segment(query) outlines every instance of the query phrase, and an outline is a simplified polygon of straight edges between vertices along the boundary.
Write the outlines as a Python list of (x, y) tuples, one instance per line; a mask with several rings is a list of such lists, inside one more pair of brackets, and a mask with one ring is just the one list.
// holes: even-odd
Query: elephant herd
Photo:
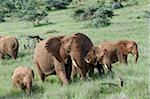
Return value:
[[(94, 72), (94, 68), (98, 68), (97, 69), (100, 75), (105, 73), (104, 68), (108, 68), (109, 72), (113, 71), (112, 70), (112, 64), (118, 62), (125, 64), (128, 64), (127, 58), (129, 53), (134, 55), (135, 57), (135, 63), (137, 63), (138, 57), (138, 47), (136, 42), (135, 41), (127, 40), (120, 40), (116, 42), (110, 42), (112, 41), (102, 43), (98, 46), (94, 46), (92, 42), (89, 37), (82, 33), (76, 33), (70, 36), (59, 36), (49, 37), (48, 39), (40, 41), (36, 46), (34, 53), (34, 63), (41, 80), (44, 82), (46, 77), (49, 75), (56, 74), (59, 78), (62, 84), (64, 85), (68, 85), (71, 81), (73, 79), (79, 74), (81, 80), (85, 80), (87, 76), (87, 75), (92, 76)], [(8, 36), (4, 37), (0, 36), (0, 55), (2, 59), (5, 54), (9, 54), (12, 58), (16, 59), (18, 50), (19, 44), (16, 38)], [(31, 83), (34, 74), (32, 69), (18, 67), (20, 72), (14, 72), (12, 78), (13, 82), (15, 81), (17, 85), (23, 89), (27, 89), (28, 87), (23, 83), (19, 82), (23, 82), (25, 77), (29, 79), (28, 83)], [(24, 75), (22, 76), (15, 76), (17, 75)], [(28, 71), (30, 73), (27, 73), (27, 69)], [(32, 84), (30, 84), (31, 88)], [(30, 75), (30, 77), (27, 76)], [(6, 40), (9, 39), (11, 40)]]

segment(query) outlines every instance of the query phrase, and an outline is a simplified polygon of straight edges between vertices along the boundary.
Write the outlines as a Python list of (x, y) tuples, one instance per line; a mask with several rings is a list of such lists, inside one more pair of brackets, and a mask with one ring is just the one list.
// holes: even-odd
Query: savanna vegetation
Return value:
[[(15, 61), (7, 56), (6, 56), (4, 60), (0, 59), (0, 99), (63, 99), (150, 99), (150, 84), (149, 53), (150, 49), (149, 46), (150, 42), (149, 41), (150, 38), (149, 33), (149, 20), (150, 16), (149, 5), (150, 4), (149, 0), (119, 0), (124, 7), (113, 8), (112, 5), (117, 0), (0, 0), (0, 35), (9, 35), (16, 36), (20, 43), (18, 57)], [(78, 32), (86, 34), (92, 41), (95, 46), (105, 41), (115, 41), (124, 39), (131, 40), (135, 40), (139, 47), (139, 59), (137, 64), (134, 63), (134, 60), (132, 55), (129, 56), (129, 63), (127, 66), (119, 63), (115, 63), (112, 68), (114, 74), (114, 78), (111, 78), (108, 74), (103, 77), (99, 77), (98, 72), (95, 70), (94, 76), (90, 78), (90, 77), (85, 81), (81, 81), (78, 76), (77, 79), (68, 86), (61, 86), (60, 82), (57, 76), (53, 75), (48, 77), (44, 83), (40, 79), (38, 75), (33, 62), (34, 47), (37, 42), (29, 39), (28, 35), (38, 35), (44, 39), (48, 38), (49, 36), (66, 35), (71, 35)], [(18, 91), (12, 88), (11, 79), (12, 73), (17, 66), (25, 66), (29, 67), (33, 69), (35, 73), (35, 77), (34, 81), (31, 95), (27, 95), (22, 90)], [(120, 88), (119, 76), (123, 77), (124, 86)], [(110, 85), (107, 83), (112, 83), (116, 85)], [(29, 45), (25, 50), (25, 46)]]

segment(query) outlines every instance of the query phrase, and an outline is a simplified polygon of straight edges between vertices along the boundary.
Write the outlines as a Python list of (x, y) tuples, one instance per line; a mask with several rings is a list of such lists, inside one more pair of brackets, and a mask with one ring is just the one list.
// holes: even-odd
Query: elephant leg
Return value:
[(12, 55), (15, 60), (17, 57), (18, 52), (18, 48), (14, 50), (13, 49), (13, 54)]
[(128, 64), (127, 57), (129, 56), (125, 55), (124, 58), (125, 56), (125, 63)]
[(67, 64), (65, 64), (65, 69), (68, 80), (70, 80), (72, 68), (72, 61), (70, 57), (69, 57), (67, 61)]
[(97, 64), (96, 68), (97, 68), (100, 75), (101, 77), (104, 73), (105, 75), (104, 69), (102, 65), (103, 64)]
[(117, 55), (118, 59), (120, 62), (120, 63), (127, 64), (127, 52), (124, 52), (126, 51), (122, 49), (125, 49), (123, 45), (119, 47), (117, 51)]
[(39, 65), (37, 61), (35, 62), (37, 71), (39, 74), (42, 81), (43, 83), (45, 80), (45, 74), (43, 73), (42, 72)]
[(54, 64), (56, 73), (63, 84), (64, 85), (68, 85), (69, 84), (69, 80), (67, 78), (66, 71), (65, 73), (65, 68), (64, 64), (59, 62), (55, 57), (53, 57), (54, 59)]
[(14, 51), (13, 50), (9, 50), (9, 51), (8, 55), (12, 58), (15, 59), (14, 55)]
[(94, 65), (91, 66), (90, 64), (86, 64), (86, 68), (89, 73), (89, 77), (92, 77), (94, 73)]
[(78, 73), (79, 72), (81, 78), (79, 79), (84, 80), (85, 80), (86, 74), (86, 70), (84, 68), (78, 67), (77, 68)]
[(86, 75), (86, 71), (84, 59), (82, 56), (84, 56), (80, 53), (74, 53), (72, 58), (72, 62), (75, 67), (76, 65), (77, 70), (81, 77), (81, 80), (85, 80)]
[(77, 77), (77, 68), (73, 65), (72, 64), (72, 69), (71, 78), (72, 80)]
[(3, 59), (4, 59), (4, 54), (2, 53), (0, 53), (0, 58)]
[(125, 59), (125, 58), (122, 52), (117, 52), (117, 56), (119, 61), (120, 61), (120, 63), (126, 64)]

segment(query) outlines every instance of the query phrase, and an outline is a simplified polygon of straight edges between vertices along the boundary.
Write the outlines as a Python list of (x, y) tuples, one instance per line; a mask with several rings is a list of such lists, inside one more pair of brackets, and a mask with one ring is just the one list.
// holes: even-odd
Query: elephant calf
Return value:
[(18, 58), (17, 57), (18, 50), (19, 46), (19, 43), (16, 37), (10, 36), (0, 36), (0, 58), (4, 58), (4, 55), (7, 55), (5, 54), (9, 55), (14, 59)]
[(27, 67), (20, 67), (16, 68), (12, 76), (12, 81), (13, 87), (17, 88), (21, 88), (23, 90), (27, 93), (30, 94), (31, 93), (32, 81), (34, 77), (34, 73), (33, 70)]

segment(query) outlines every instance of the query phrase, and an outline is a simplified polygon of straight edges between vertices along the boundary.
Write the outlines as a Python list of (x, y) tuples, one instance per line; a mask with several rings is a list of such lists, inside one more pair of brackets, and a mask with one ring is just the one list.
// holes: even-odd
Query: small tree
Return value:
[(17, 12), (18, 12), (17, 15), (18, 17), (22, 19), (33, 23), (34, 26), (39, 26), (40, 25), (40, 21), (44, 19), (46, 19), (47, 24), (48, 22), (48, 21), (46, 17), (48, 16), (48, 13), (47, 13), (39, 7), (38, 2), (37, 2), (34, 0), (29, 0), (31, 1), (26, 0), (26, 2), (22, 3), (24, 2), (20, 2), (20, 6), (18, 6), (19, 8)]

